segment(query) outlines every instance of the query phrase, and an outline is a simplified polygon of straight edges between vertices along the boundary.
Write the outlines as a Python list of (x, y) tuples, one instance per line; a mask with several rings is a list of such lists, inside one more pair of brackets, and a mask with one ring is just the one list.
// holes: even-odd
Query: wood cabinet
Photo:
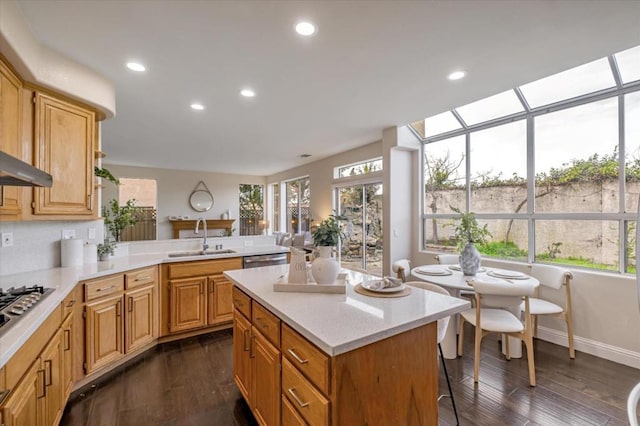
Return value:
[(155, 266), (121, 274), (117, 274), (89, 281), (84, 283), (86, 304), (85, 309), (85, 370), (87, 374), (109, 365), (130, 353), (151, 343), (156, 339), (158, 335), (157, 271)]
[(251, 330), (251, 322), (241, 314), (234, 315), (233, 338), (233, 352), (234, 380), (246, 401), (250, 401), (251, 381), (251, 360), (249, 350), (249, 342)]
[(62, 358), (61, 381), (63, 396), (62, 400), (66, 401), (70, 395), (73, 389), (73, 385), (74, 381), (73, 372), (75, 357), (74, 328), (74, 316), (72, 312), (66, 318), (61, 326), (62, 334)]
[(178, 333), (233, 322), (232, 283), (224, 277), (223, 270), (242, 269), (242, 258), (225, 258), (212, 260), (189, 262), (180, 262), (163, 265), (163, 274), (165, 294), (163, 305), (163, 327), (166, 323), (166, 334)]
[(34, 188), (32, 206), (34, 215), (97, 216), (94, 207), (94, 144), (96, 128), (94, 112), (71, 103), (40, 92), (35, 92), (34, 144), (34, 166), (52, 175), (53, 183), (50, 188)]
[(2, 417), (4, 426), (38, 426), (43, 424), (43, 417), (45, 390), (45, 372), (41, 367), (38, 359), (27, 371), (19, 385), (14, 388), (2, 408)]
[[(21, 135), (21, 123), (22, 101), (21, 90), (22, 86), (21, 82), (17, 77), (2, 60), (0, 56), (0, 150), (14, 157), (21, 159), (23, 158)], [(0, 220), (18, 220), (21, 216), (21, 206), (23, 189), (19, 187), (5, 186), (0, 186)]]
[(63, 405), (63, 392), (62, 377), (63, 373), (62, 330), (58, 330), (47, 346), (43, 351), (41, 357), (41, 367), (44, 371), (44, 388), (45, 392), (44, 403), (44, 413), (43, 417), (44, 425), (57, 425), (62, 417)]

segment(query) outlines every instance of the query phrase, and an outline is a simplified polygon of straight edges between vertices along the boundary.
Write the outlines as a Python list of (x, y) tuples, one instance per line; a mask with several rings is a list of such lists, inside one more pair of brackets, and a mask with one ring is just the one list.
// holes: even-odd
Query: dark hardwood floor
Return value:
[[(535, 341), (535, 353), (537, 388), (529, 387), (526, 358), (506, 361), (500, 353), (499, 343), (493, 335), (487, 336), (483, 344), (480, 372), (480, 382), (476, 385), (473, 380), (473, 333), (471, 327), (465, 334), (465, 355), (455, 360), (446, 360), (462, 425), (626, 425), (626, 399), (629, 392), (640, 379), (640, 371), (578, 352), (575, 360), (569, 360), (567, 348), (540, 341)], [(232, 379), (232, 333), (228, 330), (158, 346), (124, 369), (68, 403), (61, 425), (194, 425), (256, 425), (255, 421)], [(440, 425), (456, 425), (449, 398), (440, 400)], [(447, 384), (441, 371), (439, 388), (445, 394)]]

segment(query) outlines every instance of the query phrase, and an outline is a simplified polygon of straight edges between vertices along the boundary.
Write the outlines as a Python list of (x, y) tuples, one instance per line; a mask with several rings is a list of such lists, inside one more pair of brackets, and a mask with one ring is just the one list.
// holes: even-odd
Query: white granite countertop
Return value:
[(346, 294), (274, 292), (273, 285), (282, 275), (288, 273), (288, 264), (250, 269), (228, 271), (224, 274), (241, 289), (330, 356), (335, 356), (465, 310), (470, 308), (470, 303), (464, 300), (426, 291), (419, 288), (412, 288), (412, 292), (409, 296), (394, 298), (379, 298), (366, 296), (355, 292), (354, 288), (363, 278), (363, 274), (350, 272)]
[(159, 264), (167, 263), (216, 259), (289, 252), (289, 248), (272, 245), (272, 246), (238, 247), (228, 247), (236, 252), (223, 254), (168, 258), (168, 252), (130, 255), (131, 256), (111, 257), (110, 260), (76, 267), (62, 268), (55, 268), (0, 276), (0, 288), (5, 290), (12, 287), (39, 285), (56, 290), (30, 309), (21, 319), (17, 321), (0, 335), (0, 367), (4, 366), (7, 362), (38, 328), (80, 281)]

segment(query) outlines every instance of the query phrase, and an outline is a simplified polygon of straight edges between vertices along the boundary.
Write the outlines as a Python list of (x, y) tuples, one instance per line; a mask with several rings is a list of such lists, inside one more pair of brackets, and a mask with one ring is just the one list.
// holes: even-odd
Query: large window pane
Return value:
[(260, 235), (264, 229), (264, 189), (263, 185), (239, 184), (239, 208), (240, 218), (239, 222), (240, 229), (239, 236), (254, 235)]
[(273, 197), (273, 204), (271, 225), (273, 232), (280, 232), (281, 204), (281, 193), (280, 184), (276, 183), (272, 185), (272, 189), (271, 193)]
[(337, 177), (342, 178), (352, 176), (367, 174), (378, 171), (381, 171), (383, 166), (382, 159), (377, 159), (339, 167), (338, 170)]
[(615, 81), (609, 64), (607, 58), (603, 58), (586, 64), (536, 81), (522, 86), (520, 88), (529, 105), (534, 108), (579, 96), (615, 86)]
[(626, 261), (626, 267), (624, 272), (631, 273), (635, 273), (637, 265), (636, 260), (636, 231), (637, 221), (625, 221), (626, 231), (626, 245), (625, 249)]
[(424, 212), (429, 214), (446, 213), (453, 213), (451, 206), (464, 211), (466, 197), (465, 184), (466, 175), (465, 158), (465, 136), (452, 138), (424, 145), (424, 163), (425, 201)]
[(535, 220), (535, 229), (536, 261), (562, 264), (590, 268), (608, 270), (618, 270), (619, 241), (618, 226), (618, 221), (580, 220)]
[(512, 89), (501, 93), (466, 105), (455, 109), (467, 125), (472, 125), (524, 111), (524, 108)]
[(310, 181), (309, 178), (286, 182), (287, 211), (286, 215), (287, 225), (287, 232), (294, 234), (309, 231), (310, 227)]
[(471, 210), (477, 213), (484, 212), (526, 213), (527, 190), (526, 185), (527, 168), (526, 157), (526, 120), (471, 133), (470, 154), (472, 194), (471, 195)]
[(635, 81), (640, 80), (640, 45), (635, 47), (615, 54), (616, 61), (618, 65), (623, 83), (629, 83)]
[(492, 220), (478, 219), (478, 223), (482, 226), (486, 223), (492, 236), (487, 243), (482, 245), (476, 245), (483, 257), (491, 257), (522, 261), (526, 262), (528, 253), (528, 229), (526, 220), (516, 220), (504, 219)]
[(428, 137), (433, 136), (462, 128), (460, 122), (456, 119), (451, 111), (446, 111), (446, 112), (430, 117), (426, 118), (424, 121), (424, 128), (425, 136)]
[(536, 212), (618, 212), (618, 154), (617, 150), (618, 136), (617, 97), (603, 100), (552, 113), (541, 115), (535, 118), (535, 130)]
[(636, 212), (638, 208), (638, 199), (640, 195), (640, 92), (636, 92), (625, 95), (625, 138), (626, 156), (625, 160), (626, 174), (626, 188), (625, 195), (627, 212)]

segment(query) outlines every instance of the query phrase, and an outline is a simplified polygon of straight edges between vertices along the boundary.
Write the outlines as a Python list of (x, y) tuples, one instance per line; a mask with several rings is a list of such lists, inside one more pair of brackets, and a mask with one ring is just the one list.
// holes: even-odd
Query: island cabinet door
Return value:
[(207, 325), (206, 304), (206, 297), (205, 290), (207, 286), (207, 277), (198, 277), (189, 279), (173, 280), (169, 281), (170, 291), (170, 321), (169, 328), (172, 333), (179, 332), (202, 327)]
[(253, 398), (253, 412), (256, 418), (261, 425), (280, 425), (280, 406), (281, 378), (280, 373), (281, 367), (280, 352), (260, 333), (254, 327), (251, 339), (250, 354), (252, 358)]
[(251, 361), (249, 348), (251, 329), (250, 323), (243, 315), (236, 311), (234, 315), (233, 338), (233, 358), (234, 380), (247, 403), (251, 404), (249, 391), (251, 388)]

